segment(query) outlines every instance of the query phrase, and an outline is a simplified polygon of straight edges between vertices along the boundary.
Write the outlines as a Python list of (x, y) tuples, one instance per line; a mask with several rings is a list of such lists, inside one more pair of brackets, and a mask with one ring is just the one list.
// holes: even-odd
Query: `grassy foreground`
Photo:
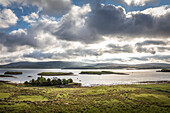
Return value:
[(122, 112), (131, 113), (166, 113), (170, 112), (170, 84), (164, 84), (142, 85), (126, 85), (106, 86), (102, 86), (82, 88), (65, 88), (43, 87), (32, 87), (16, 86), (3, 83), (0, 83), (0, 113), (18, 112), (22, 113), (25, 112), (33, 112), (37, 113), (42, 112), (85, 112), (95, 113), (106, 112), (118, 113)]

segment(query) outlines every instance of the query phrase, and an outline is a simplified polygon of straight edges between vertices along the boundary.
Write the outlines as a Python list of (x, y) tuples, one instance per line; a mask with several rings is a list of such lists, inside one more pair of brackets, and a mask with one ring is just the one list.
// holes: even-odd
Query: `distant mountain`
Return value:
[(51, 69), (49, 68), (54, 69), (54, 68), (59, 69), (63, 68), (66, 69), (116, 69), (129, 68), (146, 69), (157, 69), (166, 68), (170, 68), (170, 64), (162, 63), (154, 63), (140, 64), (132, 65), (124, 64), (108, 63), (96, 63), (90, 64), (92, 63), (76, 62), (59, 61), (52, 61), (48, 62), (20, 62), (12, 63), (5, 65), (0, 65), (0, 68), (32, 68), (39, 69), (44, 68)]
[(86, 66), (80, 67), (74, 67), (76, 70), (76, 68), (79, 69), (117, 69), (126, 68), (129, 66), (125, 64), (108, 63), (96, 63), (94, 64), (90, 64)]
[(156, 68), (154, 69), (161, 68), (170, 68), (170, 64), (162, 63), (148, 63), (144, 64), (138, 64), (133, 67), (135, 67), (141, 69), (139, 68), (144, 69), (148, 69), (149, 68), (153, 69)]
[(170, 64), (162, 63), (153, 63), (139, 64), (134, 65), (124, 64), (109, 63), (97, 63), (95, 64), (90, 64), (86, 66), (80, 67), (76, 67), (72, 68), (71, 66), (71, 69), (118, 69), (127, 68), (131, 69), (129, 68), (144, 69), (157, 69), (166, 68), (170, 68)]
[(0, 68), (40, 68), (38, 69), (43, 68), (49, 68), (47, 69), (52, 68), (63, 68), (76, 67), (80, 67), (88, 65), (87, 63), (77, 62), (72, 62), (58, 61), (52, 61), (48, 62), (20, 62), (12, 63), (5, 65), (0, 65)]

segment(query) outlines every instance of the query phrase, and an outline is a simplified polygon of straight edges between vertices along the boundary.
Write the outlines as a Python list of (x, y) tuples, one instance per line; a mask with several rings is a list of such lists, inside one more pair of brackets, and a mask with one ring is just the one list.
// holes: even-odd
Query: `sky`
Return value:
[(92, 63), (101, 63), (105, 62), (114, 63), (135, 64), (144, 63), (166, 63), (170, 64), (170, 0), (0, 0), (0, 64), (6, 64), (14, 62), (27, 61), (35, 62), (42, 61), (78, 61)]

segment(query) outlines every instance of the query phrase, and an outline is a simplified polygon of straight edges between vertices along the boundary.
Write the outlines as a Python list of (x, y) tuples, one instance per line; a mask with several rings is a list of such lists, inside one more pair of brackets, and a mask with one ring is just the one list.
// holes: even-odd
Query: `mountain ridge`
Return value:
[(56, 61), (40, 62), (30, 62), (26, 61), (24, 62), (17, 62), (11, 63), (4, 65), (0, 65), (0, 68), (26, 68), (41, 69), (39, 68), (48, 69), (56, 69), (54, 68), (59, 69), (63, 68), (66, 69), (113, 69), (130, 68), (145, 69), (149, 69), (166, 68), (170, 68), (170, 64), (164, 63), (153, 63), (137, 64), (133, 65), (129, 64), (125, 64), (109, 63), (92, 63), (94, 64), (90, 63), (80, 62), (64, 61)]

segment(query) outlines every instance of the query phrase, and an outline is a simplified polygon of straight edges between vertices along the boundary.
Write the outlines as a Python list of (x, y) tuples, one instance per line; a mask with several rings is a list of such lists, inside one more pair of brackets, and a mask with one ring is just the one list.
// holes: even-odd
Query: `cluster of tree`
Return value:
[(37, 80), (35, 80), (33, 79), (28, 82), (29, 81), (25, 81), (24, 83), (25, 85), (40, 86), (49, 86), (62, 85), (66, 85), (70, 83), (73, 83), (73, 80), (71, 79), (65, 80), (67, 79), (61, 79), (63, 80), (59, 79), (51, 79), (49, 78), (47, 79), (43, 77), (38, 77)]

